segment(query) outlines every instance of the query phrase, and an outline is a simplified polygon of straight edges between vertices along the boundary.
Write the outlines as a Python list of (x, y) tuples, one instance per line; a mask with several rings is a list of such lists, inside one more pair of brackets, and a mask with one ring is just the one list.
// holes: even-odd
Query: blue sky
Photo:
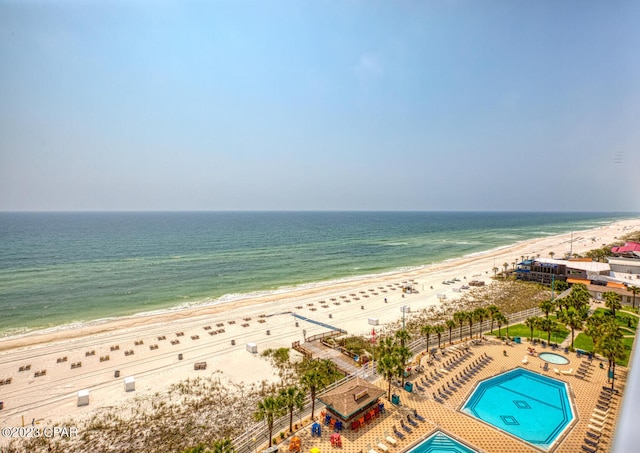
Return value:
[(640, 211), (640, 2), (630, 1), (315, 1), (0, 1), (0, 210), (497, 210), (535, 210)]

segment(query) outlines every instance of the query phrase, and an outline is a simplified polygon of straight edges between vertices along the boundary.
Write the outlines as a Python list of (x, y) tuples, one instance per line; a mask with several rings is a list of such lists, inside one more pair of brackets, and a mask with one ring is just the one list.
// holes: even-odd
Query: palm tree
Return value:
[(531, 333), (530, 337), (530, 341), (533, 341), (533, 337), (534, 329), (538, 326), (538, 322), (539, 318), (537, 317), (530, 317), (525, 320), (525, 325), (530, 328)]
[(324, 360), (312, 360), (308, 368), (301, 377), (300, 381), (304, 389), (310, 392), (312, 407), (311, 418), (314, 418), (315, 401), (317, 392), (333, 381), (337, 374), (337, 370), (335, 365), (329, 358)]
[(401, 366), (398, 371), (401, 378), (402, 385), (404, 388), (405, 378), (405, 368), (408, 362), (409, 362), (413, 355), (410, 349), (404, 346), (398, 346), (396, 349), (396, 353), (400, 360)]
[(452, 344), (452, 338), (451, 340), (452, 333), (452, 329), (456, 327), (457, 325), (456, 321), (453, 320), (453, 319), (449, 319), (445, 321), (446, 327), (448, 328), (449, 332), (449, 344)]
[(547, 332), (548, 334), (547, 343), (551, 343), (550, 342), (551, 333), (556, 323), (547, 317), (539, 320), (539, 325), (540, 329)]
[(491, 321), (490, 331), (493, 333), (493, 326), (496, 315), (500, 313), (500, 312), (499, 308), (495, 305), (488, 305), (490, 306), (486, 307), (486, 311)]
[(305, 393), (295, 386), (291, 386), (280, 390), (279, 396), (285, 409), (289, 412), (290, 420), (289, 432), (293, 432), (293, 426), (292, 422), (293, 418), (293, 413), (295, 409), (302, 410), (304, 406), (304, 401), (306, 396)]
[(442, 334), (444, 331), (445, 330), (443, 325), (442, 324), (438, 324), (434, 326), (433, 331), (433, 332), (437, 334), (438, 340), (438, 348), (441, 349), (441, 338)]
[(281, 401), (279, 399), (272, 396), (266, 396), (263, 400), (258, 402), (257, 410), (254, 413), (254, 419), (257, 421), (265, 420), (269, 433), (269, 447), (272, 447), (272, 441), (273, 427), (275, 419), (284, 414), (284, 408)]
[(455, 321), (459, 326), (459, 336), (460, 336), (459, 340), (462, 341), (462, 329), (463, 325), (467, 319), (468, 315), (469, 316), (467, 312), (463, 311), (458, 311), (453, 314), (453, 318)]
[(391, 382), (394, 377), (398, 375), (398, 370), (403, 368), (400, 362), (399, 356), (392, 351), (382, 355), (378, 361), (378, 371), (383, 375), (384, 379), (388, 381), (388, 392), (387, 399), (391, 399)]
[(549, 318), (549, 313), (554, 309), (555, 305), (554, 301), (548, 300), (544, 300), (539, 303), (539, 306), (540, 310), (544, 312), (547, 319)]
[(508, 263), (506, 261), (504, 264), (503, 262), (504, 271), (503, 275), (503, 279), (506, 279), (506, 276), (508, 267)]
[(555, 252), (551, 251), (550, 250), (549, 255), (552, 260), (555, 254)]
[(481, 307), (477, 307), (473, 312), (472, 316), (474, 320), (478, 322), (479, 327), (478, 338), (480, 338), (482, 331), (482, 325), (483, 321), (487, 318), (488, 314), (485, 308)]
[(591, 296), (585, 284), (574, 284), (571, 289), (570, 298), (570, 304), (579, 310), (584, 307), (588, 306)]
[(498, 277), (497, 276), (497, 272), (499, 269), (499, 268), (494, 266), (492, 270), (494, 271), (494, 278)]
[(400, 329), (400, 330), (396, 332), (395, 336), (400, 342), (400, 346), (404, 347), (411, 337), (410, 333), (405, 329)]
[(635, 305), (636, 295), (640, 293), (640, 287), (636, 286), (631, 286), (627, 288), (633, 295), (632, 304), (632, 308), (636, 309), (635, 308)]
[(575, 329), (582, 329), (583, 325), (583, 321), (582, 317), (578, 311), (573, 307), (569, 307), (563, 315), (563, 322), (570, 328), (572, 333), (571, 347), (573, 350), (574, 344)]
[(426, 324), (421, 327), (420, 332), (420, 333), (426, 337), (426, 350), (429, 351), (429, 344), (430, 334), (435, 331), (434, 330), (433, 326), (429, 325), (430, 324)]
[(501, 327), (503, 324), (507, 324), (508, 320), (507, 319), (502, 313), (498, 313), (495, 317), (495, 320), (498, 326), (498, 337), (501, 337)]
[[(625, 358), (625, 350), (622, 338), (610, 337), (606, 337), (603, 341), (599, 348), (601, 354), (608, 359), (609, 365), (609, 371), (611, 376), (615, 376), (615, 370), (616, 360), (621, 360)], [(614, 377), (611, 381), (611, 388), (613, 391), (614, 385)]]
[(398, 349), (398, 353), (402, 361), (403, 371), (401, 375), (402, 385), (403, 387), (405, 378), (404, 373), (404, 366), (408, 360), (411, 356), (410, 350), (407, 354), (408, 349), (405, 347), (406, 343), (410, 340), (410, 336), (409, 332), (405, 329), (400, 329), (402, 330), (397, 331), (395, 335), (400, 342), (400, 346)]
[(614, 292), (608, 291), (603, 294), (605, 301), (605, 306), (611, 310), (613, 317), (615, 317), (615, 311), (621, 308), (620, 296)]

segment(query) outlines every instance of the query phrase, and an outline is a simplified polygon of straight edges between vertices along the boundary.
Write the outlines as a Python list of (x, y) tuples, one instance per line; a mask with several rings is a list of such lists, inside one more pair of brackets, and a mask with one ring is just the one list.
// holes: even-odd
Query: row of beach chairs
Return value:
[[(485, 353), (484, 353), (479, 357), (457, 374), (452, 376), (438, 388), (432, 392), (432, 396), (435, 401), (442, 403), (450, 396), (470, 380), (493, 359)], [(442, 379), (446, 376), (437, 372), (431, 375), (434, 380), (431, 380), (423, 378), (421, 382), (426, 386), (435, 385), (435, 380)]]
[[(414, 427), (414, 428), (419, 426), (418, 422), (415, 421), (417, 420), (423, 423), (425, 420), (414, 408), (413, 414), (407, 414), (407, 421), (410, 425)], [(401, 428), (407, 433), (412, 433), (412, 428), (405, 423), (404, 418), (400, 418), (400, 424)], [(405, 435), (396, 428), (396, 425), (393, 425), (393, 430), (395, 435), (398, 439), (403, 440)], [(386, 439), (388, 440), (389, 435)]]
[(597, 405), (593, 410), (588, 425), (588, 429), (582, 446), (582, 450), (588, 453), (596, 453), (601, 447), (600, 442), (603, 431), (609, 429), (607, 426), (612, 406), (616, 402), (617, 392), (607, 387), (603, 387), (599, 396)]

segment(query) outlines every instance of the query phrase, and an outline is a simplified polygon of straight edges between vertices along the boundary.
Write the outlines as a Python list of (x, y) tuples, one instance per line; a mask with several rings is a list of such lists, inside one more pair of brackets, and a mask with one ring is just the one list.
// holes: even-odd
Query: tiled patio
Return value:
[[(316, 447), (321, 451), (342, 450), (346, 453), (367, 453), (371, 450), (382, 453), (379, 443), (384, 443), (390, 452), (400, 452), (406, 450), (438, 429), (463, 442), (477, 451), (494, 453), (537, 452), (541, 450), (459, 411), (462, 405), (478, 381), (517, 367), (522, 367), (567, 382), (574, 405), (575, 419), (548, 451), (556, 453), (570, 453), (581, 452), (593, 412), (596, 407), (602, 387), (607, 385), (607, 363), (603, 362), (603, 369), (599, 368), (600, 360), (594, 359), (587, 378), (582, 380), (574, 373), (586, 358), (580, 358), (574, 353), (556, 352), (567, 357), (571, 363), (562, 366), (550, 365), (548, 371), (543, 371), (544, 360), (527, 354), (528, 343), (505, 346), (499, 341), (485, 341), (483, 345), (471, 346), (470, 353), (463, 361), (446, 373), (439, 373), (444, 376), (426, 388), (421, 382), (424, 377), (442, 369), (445, 362), (451, 358), (451, 354), (425, 367), (425, 371), (410, 377), (410, 381), (417, 382), (425, 390), (410, 392), (392, 386), (392, 392), (400, 395), (401, 405), (397, 406), (383, 398), (387, 412), (370, 422), (357, 432), (347, 429), (342, 431), (342, 448), (331, 446), (330, 439), (332, 432), (328, 426), (322, 426), (322, 437), (311, 437), (310, 426), (306, 427), (297, 434), (302, 440), (302, 453)], [(432, 395), (455, 376), (485, 354), (488, 358), (473, 377), (464, 383), (443, 402), (436, 402)], [(619, 410), (620, 396), (612, 396), (610, 408), (599, 442), (599, 451), (608, 451)], [(408, 425), (406, 414), (412, 414), (414, 410), (425, 419), (416, 426), (410, 426), (411, 434), (400, 427), (401, 421)], [(624, 388), (627, 369), (617, 366), (616, 389)], [(573, 375), (555, 374), (553, 368), (564, 370), (574, 369)], [(394, 435), (394, 426), (404, 435), (404, 439), (397, 439)], [(379, 380), (376, 385), (387, 391), (387, 381)], [(384, 439), (388, 436), (396, 438), (396, 444), (392, 445)], [(281, 445), (281, 452), (288, 449), (288, 440)], [(522, 358), (528, 355), (528, 364), (522, 364)], [(538, 352), (549, 351), (537, 345)], [(507, 356), (503, 356), (503, 350), (507, 350)]]

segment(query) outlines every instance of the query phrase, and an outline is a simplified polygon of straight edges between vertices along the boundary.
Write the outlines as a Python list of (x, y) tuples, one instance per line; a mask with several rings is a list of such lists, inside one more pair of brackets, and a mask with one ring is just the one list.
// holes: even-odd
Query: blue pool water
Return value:
[(418, 445), (409, 451), (409, 453), (476, 453), (476, 451), (453, 439), (440, 431), (436, 431), (436, 432)]
[(463, 406), (462, 411), (542, 449), (548, 449), (575, 417), (569, 399), (566, 383), (519, 368), (481, 382)]

